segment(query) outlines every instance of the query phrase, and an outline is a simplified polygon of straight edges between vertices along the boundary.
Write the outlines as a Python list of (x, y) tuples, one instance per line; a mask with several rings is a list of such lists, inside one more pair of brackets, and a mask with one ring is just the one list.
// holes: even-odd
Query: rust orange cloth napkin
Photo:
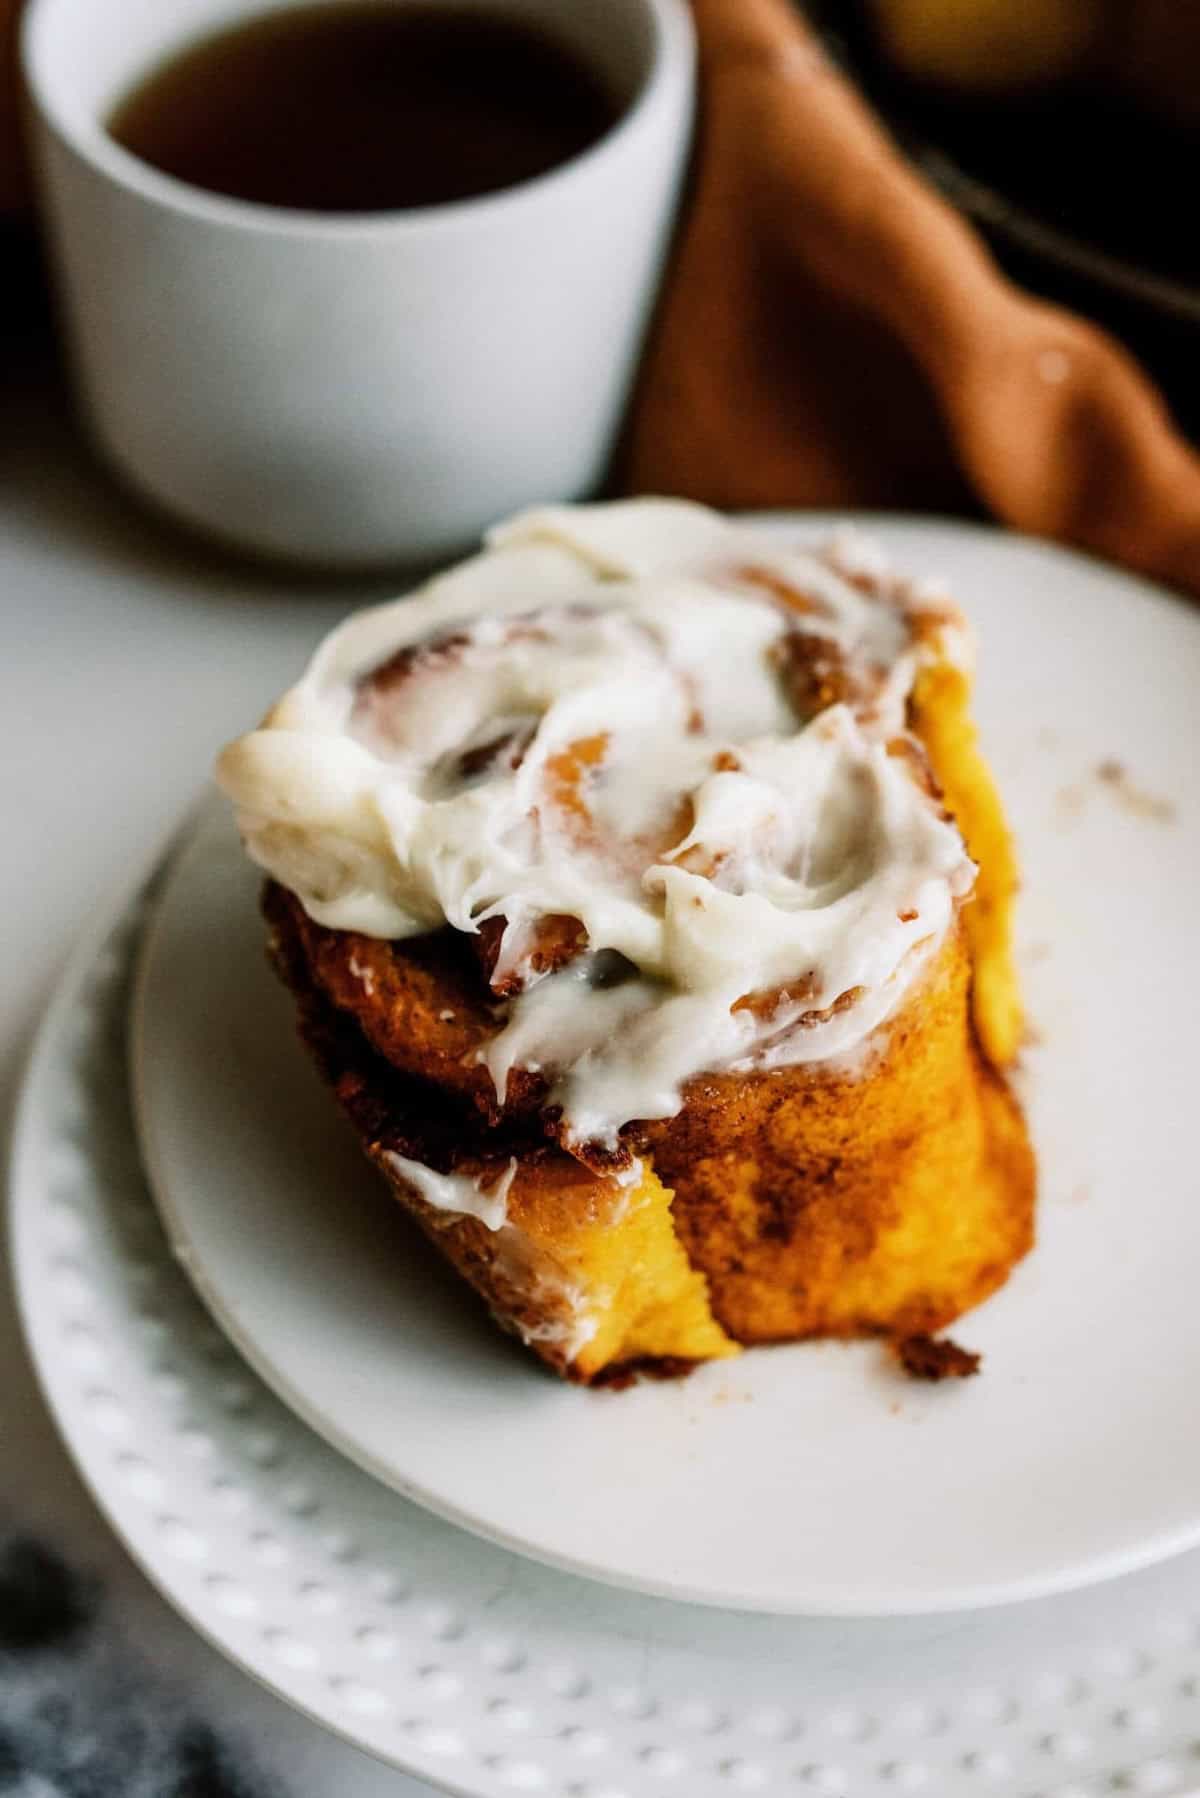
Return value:
[(681, 494), (728, 507), (812, 505), (952, 508), (972, 497), (1009, 526), (1068, 541), (1200, 596), (1200, 459), (1172, 426), (1161, 398), (1131, 358), (1100, 330), (1063, 310), (1028, 297), (999, 272), (976, 234), (908, 165), (853, 88), (830, 64), (788, 0), (693, 0), (701, 56), (701, 114), (693, 190), (640, 381), (620, 473), (626, 488)]

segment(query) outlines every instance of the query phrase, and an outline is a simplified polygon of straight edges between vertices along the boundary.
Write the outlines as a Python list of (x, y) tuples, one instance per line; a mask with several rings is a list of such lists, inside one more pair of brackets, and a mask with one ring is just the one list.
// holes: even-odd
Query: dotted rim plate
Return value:
[(16, 1129), (11, 1202), (12, 1249), (23, 1321), (43, 1387), (70, 1450), (103, 1511), (146, 1573), (205, 1637), (281, 1696), (367, 1751), (469, 1798), (545, 1790), (577, 1798), (627, 1798), (660, 1790), (710, 1798), (756, 1791), (879, 1794), (921, 1790), (1084, 1798), (1109, 1790), (1181, 1795), (1200, 1772), (1200, 1554), (1092, 1591), (988, 1613), (873, 1623), (752, 1617), (639, 1598), (560, 1575), (455, 1531), (358, 1472), (298, 1422), (235, 1356), (172, 1261), (140, 1168), (125, 1082), (123, 1045), (130, 956), (143, 913), (140, 902), (81, 947), (68, 970), (34, 1050)]
[(1200, 1777), (1200, 1554), (1086, 1593), (985, 1614), (868, 1623), (727, 1615), (619, 1593), (544, 1569), (450, 1528), (356, 1471), (286, 1411), (215, 1330), (170, 1256), (140, 1169), (125, 1081), (124, 1035), (131, 951), (144, 913), (140, 900), (79, 948), (34, 1048), (15, 1134), (10, 1224), (19, 1302), (38, 1373), (64, 1436), (97, 1501), (144, 1570), (203, 1635), (276, 1692), (367, 1751), (469, 1798), (545, 1790), (575, 1798), (625, 1798), (675, 1790), (699, 1798), (758, 1792), (1011, 1794), (1013, 1798), (1090, 1798), (1113, 1791), (1179, 1796)]

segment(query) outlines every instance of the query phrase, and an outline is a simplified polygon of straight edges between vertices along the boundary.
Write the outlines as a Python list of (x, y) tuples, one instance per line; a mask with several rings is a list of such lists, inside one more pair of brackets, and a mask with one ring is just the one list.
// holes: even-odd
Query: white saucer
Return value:
[(1033, 1259), (957, 1333), (986, 1356), (983, 1378), (949, 1390), (906, 1384), (876, 1346), (806, 1346), (755, 1352), (690, 1378), (613, 1395), (558, 1386), (503, 1339), (417, 1242), (365, 1166), (295, 1043), (289, 1005), (265, 967), (253, 876), (220, 816), (203, 824), (171, 869), (141, 967), (135, 1057), (138, 1115), (148, 1166), (173, 1239), (203, 1297), (245, 1355), (298, 1413), (374, 1475), (448, 1519), (551, 1564), (651, 1593), (718, 1605), (802, 1613), (902, 1613), (980, 1605), (1069, 1587), (1143, 1564), (1200, 1539), (1200, 1434), (1194, 1429), (1200, 1225), (1190, 1109), (1200, 1065), (1188, 1024), (1200, 1007), (1195, 901), (1200, 864), (1195, 782), (1200, 619), (1136, 583), (1069, 554), (995, 534), (917, 523), (878, 531), (904, 566), (948, 572), (982, 635), (980, 708), (986, 739), (1019, 835), (1026, 874), (1023, 922), (1031, 1013), (1045, 1041), (1029, 1058), (1028, 1091), (1042, 1170), (1041, 1243)]
[(933, 1798), (1069, 1798), (1115, 1791), (1178, 1798), (1197, 1787), (1195, 1644), (1200, 1637), (1200, 1552), (1089, 1592), (954, 1617), (861, 1620), (782, 1618), (691, 1607), (582, 1582), (463, 1534), (371, 1480), (304, 1426), (244, 1365), (172, 1262), (139, 1165), (121, 1054), (132, 951), (144, 908), (138, 895), (91, 930), (65, 973), (29, 1067), (16, 1132), (10, 1214), (16, 1291), (35, 1366), (65, 1441), (103, 1511), (157, 1587), (204, 1636), (272, 1690), (361, 1748), (465, 1798), (510, 1798), (516, 1791), (565, 1798), (738, 1798), (739, 1794), (882, 1798), (917, 1792)]

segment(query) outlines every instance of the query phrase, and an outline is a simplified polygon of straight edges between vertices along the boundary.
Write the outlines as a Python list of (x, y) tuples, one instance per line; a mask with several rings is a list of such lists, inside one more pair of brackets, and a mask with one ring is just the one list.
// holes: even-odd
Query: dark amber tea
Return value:
[(339, 0), (287, 9), (246, 22), (195, 43), (149, 73), (114, 109), (107, 128), (119, 144), (171, 176), (214, 192), (270, 205), (334, 212), (369, 212), (427, 206), (494, 192), (542, 174), (589, 147), (614, 123), (619, 109), (598, 72), (551, 36), (506, 16), (451, 5), (389, 4), (387, 0)]

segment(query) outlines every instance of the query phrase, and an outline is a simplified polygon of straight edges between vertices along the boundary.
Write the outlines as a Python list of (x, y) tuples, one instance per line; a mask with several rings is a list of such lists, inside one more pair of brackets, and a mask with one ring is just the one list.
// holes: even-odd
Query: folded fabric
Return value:
[(626, 489), (681, 494), (721, 506), (984, 507), (1006, 524), (1090, 550), (1200, 595), (1200, 459), (1173, 427), (1162, 399), (1129, 355), (1094, 325), (1021, 292), (1000, 273), (977, 235), (910, 167), (850, 83), (837, 72), (788, 0), (692, 0), (700, 42), (701, 112), (693, 187), (635, 400), (619, 474)]

